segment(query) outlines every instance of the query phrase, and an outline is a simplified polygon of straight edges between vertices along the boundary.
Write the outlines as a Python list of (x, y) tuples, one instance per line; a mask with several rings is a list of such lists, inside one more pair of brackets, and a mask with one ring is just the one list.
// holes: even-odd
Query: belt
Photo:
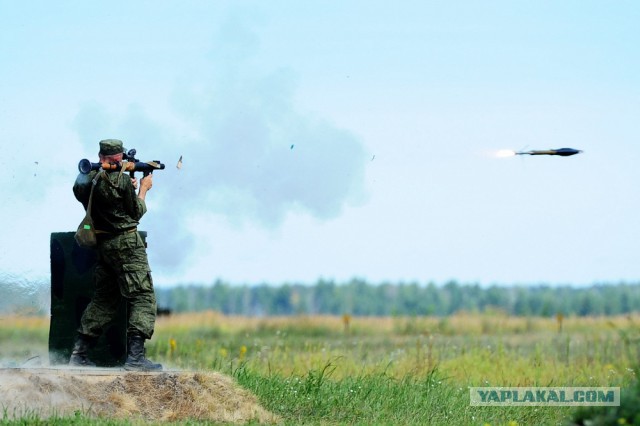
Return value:
[(122, 235), (130, 233), (137, 232), (137, 227), (131, 229), (118, 232), (111, 232), (95, 229), (95, 233), (98, 235), (105, 236), (113, 236)]

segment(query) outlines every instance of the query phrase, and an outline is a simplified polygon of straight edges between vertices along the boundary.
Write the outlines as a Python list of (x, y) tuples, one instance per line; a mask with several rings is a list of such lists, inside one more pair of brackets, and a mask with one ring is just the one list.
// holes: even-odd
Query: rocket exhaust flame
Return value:
[(502, 149), (500, 150), (498, 150), (495, 154), (496, 157), (501, 158), (511, 157), (516, 155), (516, 152), (512, 150)]

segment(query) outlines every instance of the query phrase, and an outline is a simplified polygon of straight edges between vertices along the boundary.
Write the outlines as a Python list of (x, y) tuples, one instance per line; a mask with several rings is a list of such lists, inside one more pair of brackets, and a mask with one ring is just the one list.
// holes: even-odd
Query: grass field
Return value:
[[(147, 345), (149, 358), (174, 368), (219, 371), (230, 375), (241, 385), (255, 394), (265, 408), (277, 414), (288, 424), (465, 424), (486, 425), (569, 424), (574, 409), (570, 407), (473, 407), (469, 405), (469, 386), (626, 386), (634, 382), (640, 334), (640, 316), (580, 318), (515, 318), (496, 313), (479, 315), (461, 314), (446, 318), (415, 317), (405, 318), (291, 317), (248, 318), (224, 316), (213, 312), (159, 317), (154, 338)], [(23, 361), (37, 355), (46, 357), (48, 318), (3, 317), (0, 323), (0, 356), (5, 360)], [(58, 424), (72, 424), (76, 419), (57, 419)], [(109, 424), (108, 419), (93, 424)]]

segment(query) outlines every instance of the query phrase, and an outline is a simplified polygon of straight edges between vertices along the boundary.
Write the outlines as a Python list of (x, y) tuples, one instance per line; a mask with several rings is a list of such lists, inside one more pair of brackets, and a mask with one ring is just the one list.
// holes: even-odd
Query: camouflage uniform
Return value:
[[(144, 201), (138, 198), (128, 174), (111, 172), (102, 174), (102, 178), (98, 179), (94, 190), (92, 212), (94, 226), (97, 231), (97, 263), (94, 276), (95, 286), (95, 295), (83, 314), (78, 332), (85, 336), (94, 337), (100, 336), (105, 325), (111, 321), (115, 315), (122, 297), (129, 304), (128, 334), (138, 334), (149, 340), (154, 332), (156, 313), (156, 302), (151, 274), (144, 243), (135, 229), (147, 209)], [(77, 178), (73, 188), (76, 198), (87, 208), (92, 180), (98, 172), (94, 171), (86, 175), (80, 174)], [(108, 147), (104, 149), (101, 142), (101, 152), (105, 151), (109, 154)]]

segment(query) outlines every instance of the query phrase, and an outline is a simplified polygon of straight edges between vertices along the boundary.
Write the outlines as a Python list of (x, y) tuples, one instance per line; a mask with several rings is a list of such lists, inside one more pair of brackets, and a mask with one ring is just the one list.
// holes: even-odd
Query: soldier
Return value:
[[(92, 172), (86, 175), (79, 174), (73, 188), (76, 197), (87, 209), (93, 179), (100, 173), (95, 185), (92, 203), (92, 216), (97, 236), (97, 263), (94, 276), (95, 288), (94, 296), (82, 316), (77, 338), (69, 362), (70, 366), (96, 366), (88, 357), (88, 350), (95, 344), (105, 325), (112, 320), (122, 299), (128, 303), (129, 315), (127, 328), (128, 352), (124, 366), (125, 370), (146, 371), (162, 370), (162, 365), (151, 362), (145, 357), (144, 340), (152, 338), (156, 316), (156, 300), (145, 245), (137, 231), (139, 221), (146, 211), (145, 196), (152, 186), (152, 174), (141, 179), (139, 191), (136, 196), (138, 181), (120, 172)], [(123, 160), (123, 141), (114, 139), (100, 140), (99, 162), (119, 163)]]

